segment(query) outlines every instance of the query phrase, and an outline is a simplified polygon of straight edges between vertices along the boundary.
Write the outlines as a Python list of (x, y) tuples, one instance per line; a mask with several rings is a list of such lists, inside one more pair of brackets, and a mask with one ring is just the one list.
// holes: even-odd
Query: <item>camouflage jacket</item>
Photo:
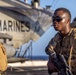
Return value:
[[(45, 51), (49, 55), (50, 54), (50, 49), (53, 49), (56, 52), (56, 54), (59, 54), (60, 53), (60, 54), (63, 54), (67, 61), (68, 61), (70, 54), (71, 47), (73, 46), (73, 49), (71, 54), (72, 55), (71, 60), (72, 60), (72, 66), (73, 68), (76, 67), (75, 65), (76, 65), (76, 46), (75, 45), (76, 45), (76, 37), (75, 36), (76, 36), (76, 32), (72, 28), (68, 34), (66, 34), (66, 36), (63, 37), (61, 35), (59, 32), (52, 38), (45, 50)], [(50, 48), (50, 49), (49, 48)]]

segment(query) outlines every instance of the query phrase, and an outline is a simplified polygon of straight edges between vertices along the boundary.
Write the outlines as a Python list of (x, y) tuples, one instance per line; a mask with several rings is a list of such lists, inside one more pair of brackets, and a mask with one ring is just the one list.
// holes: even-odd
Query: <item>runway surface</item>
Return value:
[[(39, 67), (12, 67), (14, 68), (9, 67), (5, 73), (5, 75), (49, 75), (47, 71), (47, 67), (45, 66), (39, 66), (41, 67), (37, 66)], [(57, 75), (55, 73), (51, 75)]]
[[(22, 63), (21, 62), (13, 63), (8, 63), (8, 67), (4, 75), (49, 75), (47, 69), (47, 61), (41, 60), (35, 60), (37, 61), (33, 60), (31, 61), (26, 61)], [(58, 75), (54, 73), (54, 74), (51, 75)]]

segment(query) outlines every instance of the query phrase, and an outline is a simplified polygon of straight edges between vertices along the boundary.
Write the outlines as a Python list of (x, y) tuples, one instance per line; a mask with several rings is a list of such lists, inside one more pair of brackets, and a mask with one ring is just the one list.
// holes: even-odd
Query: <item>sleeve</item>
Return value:
[(57, 42), (59, 38), (59, 33), (57, 33), (50, 41), (45, 49), (46, 54), (50, 55), (50, 52), (55, 49), (53, 48), (55, 47)]

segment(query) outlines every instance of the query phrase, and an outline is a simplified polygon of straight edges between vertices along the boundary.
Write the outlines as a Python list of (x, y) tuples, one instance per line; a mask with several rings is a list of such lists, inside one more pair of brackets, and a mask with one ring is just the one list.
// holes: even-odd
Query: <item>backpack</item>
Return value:
[(7, 59), (6, 50), (3, 44), (1, 42), (0, 45), (0, 72), (2, 72), (6, 70), (7, 68)]

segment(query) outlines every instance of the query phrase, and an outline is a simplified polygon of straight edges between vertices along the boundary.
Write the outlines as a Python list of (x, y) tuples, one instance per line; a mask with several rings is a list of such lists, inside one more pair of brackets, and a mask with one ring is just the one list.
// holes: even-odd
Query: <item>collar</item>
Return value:
[(71, 28), (69, 32), (63, 37), (60, 32), (58, 32), (59, 36), (63, 38), (72, 34), (73, 31), (74, 33), (74, 29)]

